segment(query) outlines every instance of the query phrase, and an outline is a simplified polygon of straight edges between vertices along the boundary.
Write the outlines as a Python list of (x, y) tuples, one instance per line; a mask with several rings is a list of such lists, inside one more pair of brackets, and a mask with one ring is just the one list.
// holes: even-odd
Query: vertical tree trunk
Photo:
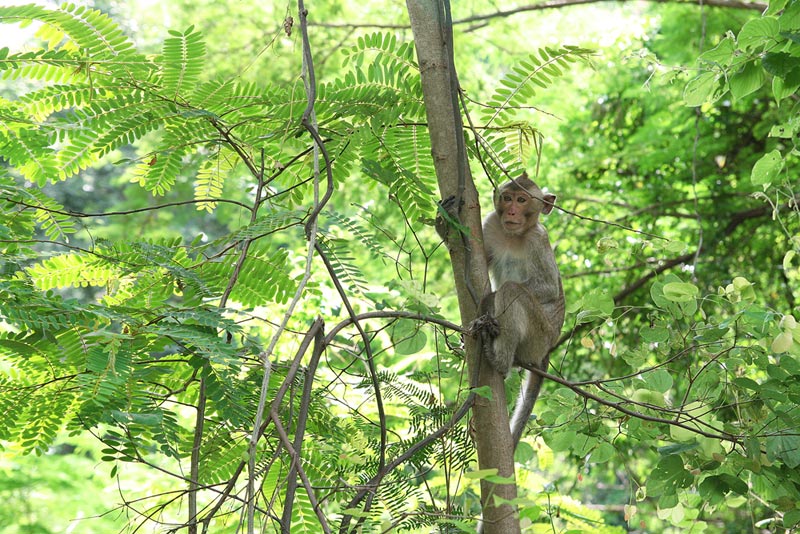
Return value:
[[(462, 201), (460, 215), (461, 223), (469, 229), (469, 235), (464, 238), (455, 231), (451, 231), (448, 240), (462, 323), (467, 325), (477, 316), (480, 298), (488, 291), (489, 283), (485, 255), (483, 249), (479, 199), (469, 170), (464, 143), (463, 126), (458, 104), (458, 84), (452, 57), (452, 27), (449, 12), (449, 0), (406, 0), (420, 68), (434, 163), (442, 199), (454, 196)], [(514, 475), (513, 448), (503, 378), (481, 359), (477, 341), (467, 335), (465, 340), (470, 376), (477, 376), (477, 385), (491, 387), (492, 399), (478, 396), (473, 409), (479, 469), (496, 469), (506, 483), (480, 482), (485, 534), (513, 534), (521, 532), (515, 506), (506, 503), (517, 497)], [(501, 504), (495, 506), (495, 497), (501, 498)]]

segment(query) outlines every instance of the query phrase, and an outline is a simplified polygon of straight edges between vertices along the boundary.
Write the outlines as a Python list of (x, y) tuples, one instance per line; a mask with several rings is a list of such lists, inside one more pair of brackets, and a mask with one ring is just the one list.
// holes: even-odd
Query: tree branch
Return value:
[[(489, 13), (452, 20), (454, 26), (490, 21), (494, 19), (505, 18), (522, 13), (564, 8), (572, 6), (599, 3), (633, 3), (633, 0), (553, 0), (545, 2), (521, 6), (507, 10), (499, 10)], [(410, 29), (409, 24), (391, 24), (385, 23), (317, 22), (309, 25), (331, 28), (366, 28), (389, 29)], [(751, 10), (762, 12), (767, 8), (767, 4), (756, 2), (748, 2), (736, 0), (703, 0), (703, 5), (724, 8)], [(673, 4), (700, 5), (698, 1), (684, 0), (647, 0), (654, 3)]]
[[(483, 248), (479, 198), (465, 158), (463, 127), (457, 94), (458, 82), (452, 58), (453, 37), (448, 0), (407, 0), (406, 4), (413, 31), (420, 72), (433, 160), (441, 198), (456, 198), (461, 224), (468, 229), (468, 233), (451, 231), (447, 238), (462, 324), (468, 324), (477, 317), (479, 300), (490, 288), (486, 260)], [(472, 383), (489, 388), (493, 392), (491, 398), (475, 397), (473, 408), (479, 469), (496, 469), (505, 482), (497, 483), (485, 479), (481, 480), (481, 501), (487, 534), (512, 534), (521, 532), (515, 504), (517, 494), (513, 456), (514, 446), (510, 430), (504, 380), (490, 365), (482, 365), (479, 342), (471, 336), (465, 336), (464, 343)]]
[[(661, 407), (647, 405), (630, 400), (618, 401), (610, 401), (588, 391), (579, 385), (534, 367), (526, 367), (526, 369), (543, 377), (566, 387), (582, 397), (591, 400), (637, 419), (679, 427), (705, 437), (740, 444), (744, 436), (737, 436), (712, 427), (697, 417), (689, 415), (682, 411), (677, 414), (675, 418), (669, 419), (650, 415), (627, 408), (625, 404), (632, 404), (657, 410)], [(591, 384), (600, 387), (598, 382), (581, 382), (582, 386)], [(699, 425), (709, 427), (710, 431), (702, 430)], [(695, 425), (688, 425), (685, 421), (695, 422)], [(684, 420), (680, 419), (685, 416)]]
[[(284, 502), (284, 509), (281, 521), (282, 534), (290, 534), (291, 520), (297, 485), (297, 479), (299, 471), (299, 465), (302, 459), (302, 447), (310, 404), (315, 373), (321, 356), (325, 348), (324, 339), (324, 324), (318, 319), (318, 328), (311, 328), (314, 332), (314, 349), (305, 375), (301, 400), (297, 420), (293, 445), (296, 456), (293, 460), (288, 476)], [(277, 411), (277, 406), (273, 405), (273, 411)]]
[[(323, 261), (331, 279), (348, 314), (358, 331), (363, 343), (366, 356), (365, 361), (373, 388), (378, 415), (380, 432), (380, 445), (378, 471), (382, 471), (386, 464), (387, 427), (386, 416), (380, 386), (369, 337), (356, 317), (354, 310), (337, 276), (329, 259), (322, 248), (317, 243), (317, 251)], [(352, 516), (344, 513), (339, 531), (346, 531)], [(365, 505), (364, 512), (369, 511), (372, 503), (371, 497)]]
[[(319, 152), (314, 150), (314, 205), (306, 226), (307, 248), (304, 273), (295, 293), (284, 314), (280, 325), (274, 334), (267, 349), (261, 353), (263, 373), (258, 405), (248, 448), (249, 465), (250, 469), (248, 483), (248, 510), (247, 533), (254, 533), (254, 522), (252, 518), (255, 495), (253, 481), (255, 474), (255, 459), (257, 452), (257, 443), (263, 431), (262, 424), (266, 403), (272, 354), (306, 288), (312, 274), (311, 269), (316, 243), (317, 218), (321, 204), (318, 196), (319, 178)], [(308, 104), (303, 116), (303, 125), (311, 134), (319, 150), (323, 153), (325, 166), (328, 171), (328, 190), (332, 193), (332, 178), (330, 169), (331, 163), (324, 145), (315, 133), (313, 110), (316, 92), (307, 31), (307, 13), (302, 0), (298, 0), (298, 8), (303, 36), (303, 73), (310, 76), (304, 76)], [(324, 517), (320, 517), (323, 527), (327, 528)], [(322, 202), (327, 202), (329, 195), (325, 195)]]

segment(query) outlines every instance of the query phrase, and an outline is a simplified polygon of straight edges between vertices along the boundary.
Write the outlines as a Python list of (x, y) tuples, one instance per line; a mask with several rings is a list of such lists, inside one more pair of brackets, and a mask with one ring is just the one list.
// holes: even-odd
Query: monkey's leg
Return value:
[(508, 281), (494, 294), (489, 313), (495, 317), (499, 325), (499, 335), (492, 341), (492, 350), (487, 355), (489, 362), (503, 376), (507, 375), (519, 354), (520, 347), (525, 341), (529, 334), (529, 307), (533, 304), (527, 290), (522, 285)]
[(505, 378), (510, 371), (514, 358), (514, 354), (517, 344), (517, 338), (512, 331), (505, 331), (501, 330), (501, 335), (493, 339), (491, 343), (491, 350), (485, 351), (485, 356), (494, 369)]

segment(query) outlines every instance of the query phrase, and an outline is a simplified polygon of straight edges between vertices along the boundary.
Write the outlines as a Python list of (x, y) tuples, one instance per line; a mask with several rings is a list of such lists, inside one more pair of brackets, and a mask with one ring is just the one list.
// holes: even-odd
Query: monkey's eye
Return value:
[(518, 203), (523, 203), (527, 202), (527, 197), (523, 196), (520, 196), (516, 198)]

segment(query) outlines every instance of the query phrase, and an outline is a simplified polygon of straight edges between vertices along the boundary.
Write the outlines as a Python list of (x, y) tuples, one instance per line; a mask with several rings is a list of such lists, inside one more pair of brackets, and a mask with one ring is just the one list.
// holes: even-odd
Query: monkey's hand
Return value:
[(478, 335), (485, 336), (490, 340), (500, 336), (500, 327), (498, 322), (491, 314), (485, 313), (474, 320), (467, 326), (467, 333), (473, 336)]
[(441, 239), (446, 241), (450, 225), (451, 226), (461, 227), (458, 216), (459, 204), (458, 200), (455, 196), (451, 196), (438, 203), (438, 209), (435, 221), (435, 228)]

